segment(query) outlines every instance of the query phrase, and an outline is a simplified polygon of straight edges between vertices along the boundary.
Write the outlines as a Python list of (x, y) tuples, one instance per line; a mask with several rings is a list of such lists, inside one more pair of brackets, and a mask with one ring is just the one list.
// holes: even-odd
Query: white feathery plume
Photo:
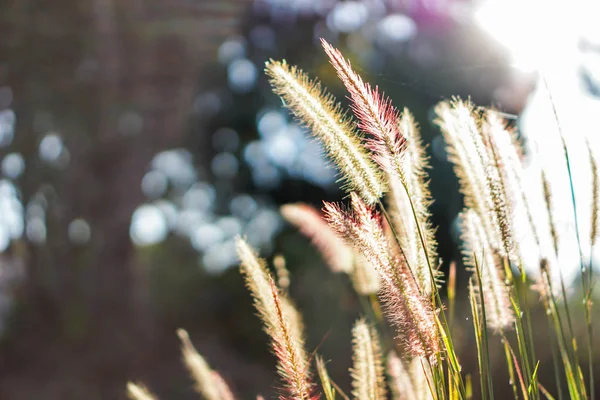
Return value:
[(323, 143), (328, 153), (335, 163), (341, 170), (347, 189), (358, 192), (369, 205), (377, 202), (386, 190), (385, 184), (379, 172), (371, 160), (361, 141), (361, 137), (350, 122), (340, 110), (339, 106), (333, 97), (325, 92), (318, 83), (310, 81), (307, 75), (295, 67), (291, 67), (285, 62), (270, 61), (266, 65), (266, 72), (269, 76), (273, 89), (284, 101), (287, 108), (312, 131), (313, 135)]

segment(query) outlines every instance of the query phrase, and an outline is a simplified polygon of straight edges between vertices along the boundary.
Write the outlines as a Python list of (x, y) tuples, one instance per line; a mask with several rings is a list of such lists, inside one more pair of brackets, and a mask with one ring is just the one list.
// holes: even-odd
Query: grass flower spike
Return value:
[(379, 275), (374, 266), (365, 258), (363, 254), (357, 253), (355, 257), (354, 269), (350, 275), (354, 289), (358, 294), (366, 296), (366, 295), (377, 294), (381, 287)]
[(506, 199), (506, 192), (498, 166), (498, 156), (489, 138), (482, 132), (479, 122), (474, 113), (473, 106), (460, 100), (456, 100), (452, 102), (441, 102), (437, 107), (438, 121), (447, 143), (450, 160), (454, 165), (466, 203), (467, 207), (473, 209), (478, 213), (485, 228), (490, 245), (502, 255), (515, 260), (516, 256), (512, 228), (512, 214)]
[(285, 205), (280, 208), (282, 216), (289, 222), (297, 227), (307, 237), (311, 239), (313, 244), (319, 251), (326, 262), (333, 272), (343, 272), (349, 275), (357, 293), (364, 295), (375, 294), (379, 289), (379, 276), (373, 267), (362, 255), (358, 253), (333, 231), (317, 210), (307, 205), (298, 203)]
[(435, 318), (431, 305), (426, 298), (422, 296), (409, 268), (396, 256), (390, 251), (391, 247), (381, 226), (381, 217), (355, 194), (351, 193), (352, 210), (344, 210), (333, 203), (325, 203), (325, 212), (331, 227), (362, 253), (365, 257), (378, 271), (382, 286), (379, 294), (385, 306), (387, 317), (396, 328), (399, 335), (405, 342), (406, 348), (413, 356), (434, 356), (439, 350), (439, 343)]
[(393, 400), (432, 400), (433, 398), (429, 384), (431, 381), (431, 373), (428, 363), (422, 358), (414, 358), (408, 362), (401, 360), (393, 350), (388, 355), (387, 366), (387, 370), (390, 380), (390, 387)]
[(357, 321), (352, 331), (353, 339), (353, 367), (351, 371), (352, 378), (353, 394), (356, 399), (365, 400), (386, 400), (386, 391), (384, 373), (384, 368), (382, 362), (381, 347), (377, 336), (377, 332), (362, 319)]
[(319, 398), (314, 395), (313, 384), (309, 367), (308, 357), (304, 348), (304, 341), (299, 313), (285, 296), (280, 294), (271, 276), (267, 270), (264, 261), (258, 258), (256, 254), (243, 239), (237, 239), (237, 250), (241, 263), (240, 269), (245, 278), (248, 287), (254, 299), (254, 303), (259, 315), (263, 322), (266, 333), (271, 337), (273, 349), (278, 361), (278, 371), (284, 382), (285, 395), (280, 398), (292, 400), (310, 400)]
[(130, 382), (127, 385), (127, 391), (128, 397), (132, 400), (157, 400), (157, 398), (152, 394), (150, 392), (146, 387)]
[(295, 226), (307, 237), (312, 240), (313, 245), (317, 248), (326, 262), (333, 272), (339, 272), (352, 273), (354, 261), (355, 256), (351, 247), (344, 243), (343, 239), (338, 236), (327, 224), (318, 211), (308, 205), (299, 203), (283, 205), (280, 209), (281, 213), (285, 220)]
[(344, 58), (340, 51), (336, 49), (323, 39), (320, 39), (323, 47), (338, 75), (348, 91), (352, 102), (352, 109), (358, 120), (358, 128), (371, 136), (367, 141), (367, 145), (372, 152), (373, 159), (387, 172), (397, 173), (401, 171), (401, 157), (406, 141), (399, 131), (397, 123), (399, 113), (388, 98), (379, 94), (378, 88), (372, 89), (368, 83), (363, 82), (362, 78), (352, 70), (350, 63)]
[(410, 362), (409, 367), (409, 371), (413, 380), (413, 384), (415, 389), (415, 399), (422, 400), (433, 400), (432, 389), (429, 384), (432, 384), (432, 375), (430, 365), (422, 358), (413, 358)]
[(415, 398), (415, 389), (413, 385), (413, 379), (404, 363), (393, 350), (388, 354), (387, 363), (387, 371), (390, 381), (390, 387), (393, 400), (409, 400)]
[(233, 400), (234, 398), (229, 388), (219, 373), (211, 369), (205, 360), (196, 350), (190, 340), (188, 333), (184, 329), (179, 329), (177, 333), (182, 343), (182, 353), (184, 362), (189, 372), (195, 383), (195, 391), (200, 394), (207, 400)]
[[(424, 294), (432, 293), (432, 281), (429, 267), (436, 268), (436, 259), (435, 243), (427, 209), (430, 199), (424, 180), (424, 157), (414, 121), (406, 110), (401, 118), (397, 109), (392, 105), (391, 100), (380, 93), (378, 87), (374, 89), (352, 70), (350, 63), (343, 56), (341, 52), (322, 39), (323, 47), (338, 75), (348, 91), (352, 102), (352, 110), (358, 120), (358, 127), (369, 136), (366, 143), (372, 153), (372, 157), (386, 173), (389, 184), (394, 193), (396, 216), (402, 220), (396, 224), (404, 227), (401, 237), (403, 249), (409, 258), (409, 263)], [(405, 154), (408, 146), (411, 154)]]
[[(506, 201), (510, 203), (509, 208), (513, 214), (512, 220), (515, 231), (524, 232), (529, 231), (533, 238), (534, 242), (542, 253), (539, 223), (536, 219), (533, 208), (534, 197), (531, 191), (524, 182), (524, 172), (520, 157), (521, 147), (517, 141), (513, 132), (507, 129), (504, 120), (494, 111), (488, 110), (483, 121), (483, 130), (488, 138), (498, 162), (498, 167), (504, 184)], [(515, 242), (515, 251), (520, 250)], [(540, 254), (541, 259), (546, 254)]]
[(404, 110), (398, 121), (399, 130), (406, 139), (406, 150), (402, 160), (402, 166), (404, 181), (393, 175), (389, 175), (390, 185), (390, 191), (388, 201), (392, 223), (409, 264), (422, 291), (426, 295), (431, 295), (433, 287), (429, 267), (437, 274), (437, 251), (435, 237), (435, 231), (431, 225), (428, 207), (431, 203), (431, 197), (426, 180), (425, 172), (428, 166), (419, 131), (413, 118), (408, 110)]
[(590, 238), (592, 247), (594, 247), (597, 242), (600, 235), (600, 166), (597, 157), (592, 150), (589, 140), (587, 144), (590, 162), (590, 166), (592, 174), (592, 197), (591, 202), (592, 202)]
[(347, 188), (358, 192), (369, 205), (377, 202), (385, 190), (385, 186), (380, 173), (375, 167), (361, 141), (360, 137), (353, 127), (351, 123), (340, 110), (333, 97), (323, 91), (318, 83), (310, 81), (306, 74), (295, 67), (290, 67), (285, 61), (281, 62), (271, 61), (266, 64), (266, 72), (269, 76), (274, 90), (283, 100), (285, 104), (299, 120), (303, 122), (324, 145), (329, 155), (340, 169)]
[[(499, 263), (490, 245), (485, 231), (482, 226), (481, 219), (475, 211), (467, 210), (462, 215), (463, 230), (462, 237), (465, 244), (464, 254), (466, 265), (471, 268), (479, 268), (483, 290), (482, 297), (485, 304), (487, 325), (495, 331), (510, 329), (515, 320), (510, 301), (508, 289), (504, 283), (503, 273), (499, 268)], [(477, 276), (474, 281), (477, 282)]]

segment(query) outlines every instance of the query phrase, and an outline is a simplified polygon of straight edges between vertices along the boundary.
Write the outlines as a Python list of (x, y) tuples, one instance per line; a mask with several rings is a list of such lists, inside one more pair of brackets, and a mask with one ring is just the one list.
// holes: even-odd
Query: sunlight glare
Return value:
[(557, 63), (572, 61), (573, 54), (577, 49), (577, 40), (582, 27), (573, 3), (561, 1), (525, 0), (486, 0), (475, 10), (474, 17), (476, 23), (509, 51), (515, 67), (525, 71), (531, 71)]

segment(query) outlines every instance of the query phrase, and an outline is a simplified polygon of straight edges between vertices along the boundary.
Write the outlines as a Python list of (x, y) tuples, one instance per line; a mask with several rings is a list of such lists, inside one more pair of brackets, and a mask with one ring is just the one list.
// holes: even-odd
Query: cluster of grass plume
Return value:
[[(269, 61), (265, 67), (274, 91), (294, 115), (320, 141), (339, 170), (351, 204), (324, 203), (323, 213), (302, 204), (283, 205), (281, 214), (311, 240), (333, 272), (347, 273), (359, 297), (367, 297), (365, 316), (357, 321), (353, 330), (352, 392), (347, 396), (330, 377), (322, 357), (306, 350), (301, 315), (288, 295), (289, 277), (282, 255), (275, 257), (275, 279), (264, 262), (242, 237), (236, 242), (241, 270), (265, 330), (270, 337), (281, 382), (278, 386), (281, 400), (343, 399), (380, 400), (436, 399), (441, 400), (494, 399), (494, 388), (507, 383), (516, 399), (593, 399), (595, 395), (593, 363), (592, 300), (592, 256), (586, 266), (581, 256), (583, 300), (587, 342), (582, 350), (577, 342), (564, 279), (554, 280), (559, 242), (552, 201), (552, 190), (542, 171), (541, 190), (532, 190), (524, 184), (521, 150), (515, 134), (494, 110), (477, 108), (468, 101), (457, 99), (440, 103), (435, 111), (466, 202), (461, 216), (464, 263), (472, 274), (468, 286), (477, 356), (480, 393), (473, 393), (471, 375), (463, 371), (452, 333), (455, 292), (455, 263), (448, 280), (448, 303), (444, 304), (440, 295), (443, 278), (428, 208), (431, 202), (427, 177), (428, 163), (416, 123), (408, 110), (398, 111), (384, 93), (364, 82), (338, 50), (322, 39), (322, 45), (336, 73), (348, 91), (352, 115), (347, 114), (331, 95), (301, 70), (282, 61)], [(184, 361), (194, 381), (196, 391), (207, 400), (236, 398), (225, 382), (196, 351), (185, 331), (179, 330)], [(531, 317), (530, 291), (537, 291), (552, 334), (556, 393), (552, 393), (539, 378), (539, 366)], [(600, 188), (597, 155), (588, 143), (591, 174), (590, 247), (598, 244)], [(522, 262), (524, 251), (517, 239), (529, 234), (538, 248), (538, 273), (528, 278)], [(490, 359), (490, 347), (499, 345), (503, 348), (510, 382), (495, 382)], [(127, 390), (133, 400), (156, 399), (146, 388), (130, 383)], [(537, 201), (547, 207), (547, 224), (536, 223), (534, 205)], [(387, 329), (375, 329), (382, 324), (380, 309), (394, 332), (391, 338)], [(584, 373), (582, 351), (587, 352), (588, 376)], [(564, 137), (566, 169), (571, 170)], [(383, 349), (381, 343), (394, 343), (395, 348)], [(573, 179), (568, 186), (574, 198)], [(542, 243), (551, 243), (549, 252)]]

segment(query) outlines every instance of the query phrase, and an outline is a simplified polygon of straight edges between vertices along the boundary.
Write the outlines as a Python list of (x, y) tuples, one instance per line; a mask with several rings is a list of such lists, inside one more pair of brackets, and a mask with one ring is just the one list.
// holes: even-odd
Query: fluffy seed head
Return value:
[(196, 350), (190, 340), (187, 332), (180, 328), (177, 333), (182, 343), (182, 351), (183, 359), (187, 369), (195, 384), (195, 391), (200, 394), (207, 400), (233, 400), (234, 398), (229, 388), (221, 376), (215, 371), (213, 371), (205, 360)]
[(133, 383), (128, 381), (127, 385), (127, 389), (128, 395), (131, 400), (157, 400), (157, 398), (152, 394), (150, 392), (147, 388), (142, 385)]
[(587, 144), (590, 162), (590, 166), (592, 174), (592, 208), (591, 225), (590, 238), (592, 247), (596, 244), (599, 236), (600, 226), (600, 176), (600, 168), (596, 156), (593, 152), (590, 144), (588, 140)]
[(365, 201), (370, 204), (376, 203), (386, 189), (381, 175), (371, 160), (361, 141), (360, 137), (348, 119), (344, 116), (334, 98), (323, 91), (318, 83), (310, 81), (306, 74), (295, 67), (290, 67), (285, 61), (281, 62), (270, 61), (266, 65), (266, 72), (269, 76), (274, 92), (282, 98), (285, 104), (296, 117), (305, 124), (324, 145), (329, 155), (342, 172), (342, 176), (346, 183), (346, 188), (358, 192)]
[(433, 400), (431, 392), (430, 383), (432, 383), (431, 374), (431, 370), (426, 359), (417, 357), (409, 361), (401, 360), (393, 350), (388, 356), (387, 368), (390, 379), (390, 387), (393, 400)]
[(384, 371), (382, 363), (381, 347), (377, 336), (377, 332), (362, 319), (357, 321), (352, 331), (353, 339), (353, 367), (351, 371), (352, 378), (353, 394), (357, 399), (366, 400), (386, 400), (386, 393)]
[(413, 380), (409, 371), (402, 360), (398, 357), (394, 351), (392, 351), (388, 354), (387, 363), (387, 370), (390, 380), (390, 387), (393, 400), (407, 400), (414, 399), (416, 391), (413, 385)]
[(298, 228), (302, 234), (311, 240), (313, 244), (319, 251), (326, 262), (333, 272), (340, 272), (351, 273), (353, 268), (354, 257), (352, 248), (345, 243), (328, 225), (317, 210), (306, 204), (296, 203), (298, 204), (288, 204), (281, 207), (280, 211), (285, 220)]
[[(348, 91), (352, 102), (352, 109), (358, 121), (359, 128), (368, 134), (367, 145), (372, 152), (372, 157), (382, 168), (388, 177), (388, 181), (394, 188), (394, 200), (397, 219), (402, 218), (404, 227), (406, 251), (413, 260), (409, 263), (424, 293), (429, 295), (432, 291), (432, 284), (429, 266), (436, 267), (436, 254), (433, 230), (429, 222), (429, 215), (427, 208), (430, 202), (430, 196), (426, 186), (424, 173), (425, 159), (416, 127), (411, 115), (406, 109), (401, 117), (389, 98), (379, 92), (378, 87), (374, 89), (353, 71), (349, 61), (344, 58), (341, 52), (322, 39), (322, 45), (338, 75)], [(418, 223), (423, 239), (416, 228)]]
[(515, 196), (512, 190), (519, 190), (511, 186), (516, 186), (516, 182), (511, 182), (511, 178), (514, 178), (511, 168), (511, 150), (513, 146), (510, 139), (506, 140), (503, 124), (495, 112), (488, 111), (480, 121), (482, 142), (486, 148), (481, 150), (487, 153), (481, 155), (482, 162), (487, 165), (488, 186), (492, 197), (492, 217), (499, 232), (504, 254), (514, 261), (518, 263), (518, 243), (514, 240), (513, 227), (513, 214), (515, 206)]
[[(485, 306), (487, 325), (496, 331), (510, 329), (515, 321), (511, 306), (508, 289), (504, 283), (504, 276), (499, 266), (499, 261), (494, 251), (490, 246), (479, 215), (474, 210), (466, 210), (461, 216), (463, 227), (462, 237), (464, 242), (464, 251), (465, 263), (468, 267), (480, 270), (483, 291), (482, 295)], [(475, 283), (478, 277), (475, 275)]]
[(419, 357), (411, 359), (409, 366), (409, 370), (413, 381), (413, 385), (415, 389), (415, 399), (420, 400), (433, 400), (434, 398), (432, 391), (436, 388), (429, 386), (434, 384), (432, 378), (431, 367), (424, 358), (417, 358)]
[(481, 218), (492, 248), (505, 253), (501, 229), (495, 209), (503, 210), (501, 193), (502, 191), (498, 185), (498, 174), (490, 160), (489, 154), (481, 135), (478, 122), (474, 115), (473, 107), (470, 103), (458, 100), (451, 102), (442, 102), (435, 108), (438, 117), (436, 121), (440, 126), (448, 147), (449, 160), (454, 164), (454, 168), (459, 180), (461, 191), (465, 197), (466, 206), (477, 211)]
[(406, 139), (406, 151), (402, 161), (403, 176), (393, 175), (388, 175), (390, 190), (388, 200), (389, 209), (393, 225), (408, 263), (416, 279), (423, 294), (428, 295), (432, 293), (433, 287), (429, 268), (430, 264), (437, 279), (437, 253), (435, 237), (435, 231), (431, 225), (428, 207), (431, 203), (431, 198), (426, 179), (426, 170), (428, 166), (419, 131), (411, 114), (405, 108), (398, 122), (399, 130)]
[(420, 292), (409, 268), (399, 258), (392, 254), (391, 248), (383, 231), (379, 214), (367, 205), (355, 194), (351, 194), (352, 210), (345, 210), (337, 205), (330, 203), (325, 203), (325, 213), (331, 227), (350, 244), (363, 254), (368, 261), (375, 267), (380, 276), (381, 288), (379, 295), (385, 307), (387, 317), (396, 328), (399, 335), (404, 341), (407, 351), (416, 356), (434, 356), (439, 350), (437, 327), (431, 304)]
[(301, 318), (294, 306), (284, 294), (279, 293), (275, 283), (266, 268), (264, 260), (259, 259), (256, 254), (243, 239), (238, 238), (236, 243), (238, 255), (241, 260), (240, 268), (249, 289), (254, 299), (254, 303), (259, 315), (263, 322), (266, 333), (271, 337), (273, 350), (278, 362), (278, 372), (284, 382), (285, 395), (281, 396), (281, 400), (312, 400), (318, 398), (314, 396), (308, 359), (304, 346)]
[[(524, 182), (524, 173), (521, 161), (521, 147), (513, 132), (507, 128), (504, 120), (494, 111), (488, 110), (483, 121), (483, 129), (494, 149), (498, 161), (498, 167), (505, 188), (506, 200), (509, 204), (509, 209), (512, 213), (513, 230), (521, 233), (526, 232), (531, 235), (540, 252), (542, 251), (539, 224), (534, 215), (534, 206), (535, 198), (532, 192), (532, 188), (527, 186)], [(519, 250), (519, 245), (515, 242), (514, 249)]]
[(405, 138), (400, 134), (397, 123), (398, 117), (398, 111), (392, 104), (390, 99), (379, 93), (378, 87), (374, 89), (352, 70), (350, 63), (344, 58), (340, 51), (336, 49), (321, 38), (322, 45), (338, 75), (348, 91), (352, 102), (352, 109), (358, 121), (358, 126), (362, 131), (371, 135), (367, 142), (368, 147), (372, 150), (374, 160), (386, 171), (390, 172), (397, 168), (406, 142)]
[(373, 265), (360, 253), (356, 252), (355, 259), (354, 268), (350, 276), (352, 281), (353, 286), (356, 292), (361, 295), (365, 295), (376, 294), (380, 288), (380, 279), (377, 271)]
[(555, 256), (558, 257), (559, 245), (559, 239), (558, 232), (555, 215), (555, 205), (553, 199), (552, 189), (549, 181), (546, 176), (545, 172), (542, 171), (542, 177), (541, 175), (543, 189), (544, 201), (546, 208), (548, 218), (554, 253)]

